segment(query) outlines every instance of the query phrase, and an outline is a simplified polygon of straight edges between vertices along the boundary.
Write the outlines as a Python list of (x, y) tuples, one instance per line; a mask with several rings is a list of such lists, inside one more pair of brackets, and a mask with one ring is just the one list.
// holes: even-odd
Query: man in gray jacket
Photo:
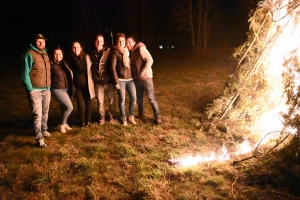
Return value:
[(158, 104), (154, 93), (153, 74), (152, 68), (153, 60), (151, 55), (142, 42), (136, 42), (136, 40), (133, 36), (129, 36), (126, 41), (127, 47), (131, 53), (130, 55), (133, 78), (135, 83), (136, 89), (138, 106), (139, 114), (139, 119), (144, 118), (144, 105), (143, 98), (145, 93), (151, 105), (154, 115), (155, 120), (154, 122), (158, 125), (162, 123), (162, 120)]

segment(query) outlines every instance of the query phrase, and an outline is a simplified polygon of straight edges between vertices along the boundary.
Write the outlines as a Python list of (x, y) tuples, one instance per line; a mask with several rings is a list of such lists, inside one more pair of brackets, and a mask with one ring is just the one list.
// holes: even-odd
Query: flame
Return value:
[[(285, 73), (285, 69), (283, 65), (284, 61), (291, 57), (291, 52), (295, 52), (295, 49), (299, 55), (300, 51), (297, 50), (300, 46), (298, 42), (300, 33), (299, 18), (296, 13), (300, 10), (296, 6), (294, 12), (290, 12), (288, 6), (290, 2), (289, 0), (282, 0), (281, 3), (280, 9), (276, 9), (272, 12), (273, 26), (270, 27), (269, 35), (276, 34), (280, 29), (280, 34), (277, 39), (273, 41), (273, 45), (265, 57), (259, 62), (263, 67), (265, 75), (265, 79), (270, 87), (269, 90), (270, 103), (262, 102), (262, 104), (272, 105), (260, 117), (254, 125), (250, 128), (252, 133), (261, 139), (251, 146), (250, 141), (246, 140), (241, 143), (236, 145), (236, 151), (232, 153), (228, 152), (227, 147), (223, 145), (221, 154), (217, 155), (212, 151), (209, 156), (205, 155), (190, 155), (179, 158), (173, 158), (168, 161), (177, 166), (188, 167), (201, 164), (205, 162), (220, 161), (225, 161), (239, 155), (243, 155), (252, 152), (257, 146), (259, 144), (271, 145), (271, 142), (279, 136), (279, 134), (268, 134), (271, 133), (280, 133), (285, 127), (281, 118), (280, 120), (281, 113), (288, 113), (288, 107), (286, 103), (287, 98), (284, 91), (284, 82), (282, 74)], [(291, 133), (296, 133), (296, 129), (285, 129)], [(278, 2), (274, 0), (273, 7), (278, 8)], [(296, 79), (300, 80), (299, 74), (295, 74)], [(300, 83), (295, 83), (295, 85), (300, 85)]]

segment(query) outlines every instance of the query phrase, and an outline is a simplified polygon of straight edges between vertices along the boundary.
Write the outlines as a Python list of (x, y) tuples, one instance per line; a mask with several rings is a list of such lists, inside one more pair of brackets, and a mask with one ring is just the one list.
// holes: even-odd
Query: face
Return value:
[(75, 55), (78, 56), (80, 55), (82, 48), (78, 42), (74, 42), (76, 43), (73, 43), (72, 50)]
[(104, 43), (104, 38), (100, 36), (99, 35), (95, 41), (95, 46), (99, 52), (103, 47)]
[(117, 44), (116, 46), (119, 48), (124, 48), (125, 46), (125, 38), (123, 37), (118, 37)]
[(128, 50), (130, 50), (131, 51), (136, 43), (137, 42), (134, 42), (132, 38), (128, 38), (126, 41), (126, 43)]
[(61, 50), (55, 50), (53, 54), (55, 61), (60, 62), (63, 58), (63, 54)]
[(45, 40), (43, 39), (36, 39), (36, 47), (39, 48), (37, 49), (41, 51), (45, 49)]

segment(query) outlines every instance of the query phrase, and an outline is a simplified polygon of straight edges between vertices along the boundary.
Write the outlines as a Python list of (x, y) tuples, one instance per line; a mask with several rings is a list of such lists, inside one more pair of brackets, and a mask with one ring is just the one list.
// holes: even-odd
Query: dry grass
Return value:
[(138, 122), (137, 126), (124, 127), (118, 124), (106, 124), (102, 128), (96, 124), (97, 117), (96, 100), (94, 99), (93, 123), (89, 129), (82, 130), (77, 126), (77, 112), (75, 108), (68, 123), (75, 128), (66, 134), (59, 133), (55, 128), (58, 122), (60, 112), (57, 103), (52, 99), (49, 117), (49, 127), (54, 136), (46, 140), (49, 149), (36, 149), (30, 125), (30, 114), (24, 91), (18, 76), (18, 69), (14, 63), (6, 63), (2, 68), (8, 69), (0, 74), (1, 81), (0, 100), (0, 199), (169, 199), (245, 199), (245, 195), (251, 196), (256, 192), (250, 187), (243, 192), (245, 183), (237, 181), (238, 171), (243, 172), (250, 168), (251, 164), (246, 167), (240, 166), (236, 167), (227, 162), (217, 163), (206, 163), (202, 165), (184, 169), (171, 166), (167, 162), (171, 157), (191, 153), (209, 154), (212, 149), (219, 149), (223, 142), (229, 136), (209, 134), (200, 130), (201, 118), (204, 106), (221, 94), (229, 74), (234, 70), (235, 63), (230, 58), (231, 50), (216, 50), (211, 52), (204, 58), (193, 58), (178, 52), (153, 52), (154, 62), (154, 76), (155, 90), (163, 117), (163, 124), (155, 127), (152, 122), (152, 112), (149, 104), (146, 99), (146, 115), (147, 119), (146, 123)]

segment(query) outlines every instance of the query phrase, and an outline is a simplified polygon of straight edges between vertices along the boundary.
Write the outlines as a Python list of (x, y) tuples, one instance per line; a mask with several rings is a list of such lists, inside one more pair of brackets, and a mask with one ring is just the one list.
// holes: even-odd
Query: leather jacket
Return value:
[(128, 67), (124, 66), (123, 61), (123, 55), (116, 49), (114, 49), (111, 53), (111, 65), (113, 80), (115, 85), (119, 84), (119, 80), (117, 79), (131, 79), (133, 78), (132, 73), (131, 67)]

